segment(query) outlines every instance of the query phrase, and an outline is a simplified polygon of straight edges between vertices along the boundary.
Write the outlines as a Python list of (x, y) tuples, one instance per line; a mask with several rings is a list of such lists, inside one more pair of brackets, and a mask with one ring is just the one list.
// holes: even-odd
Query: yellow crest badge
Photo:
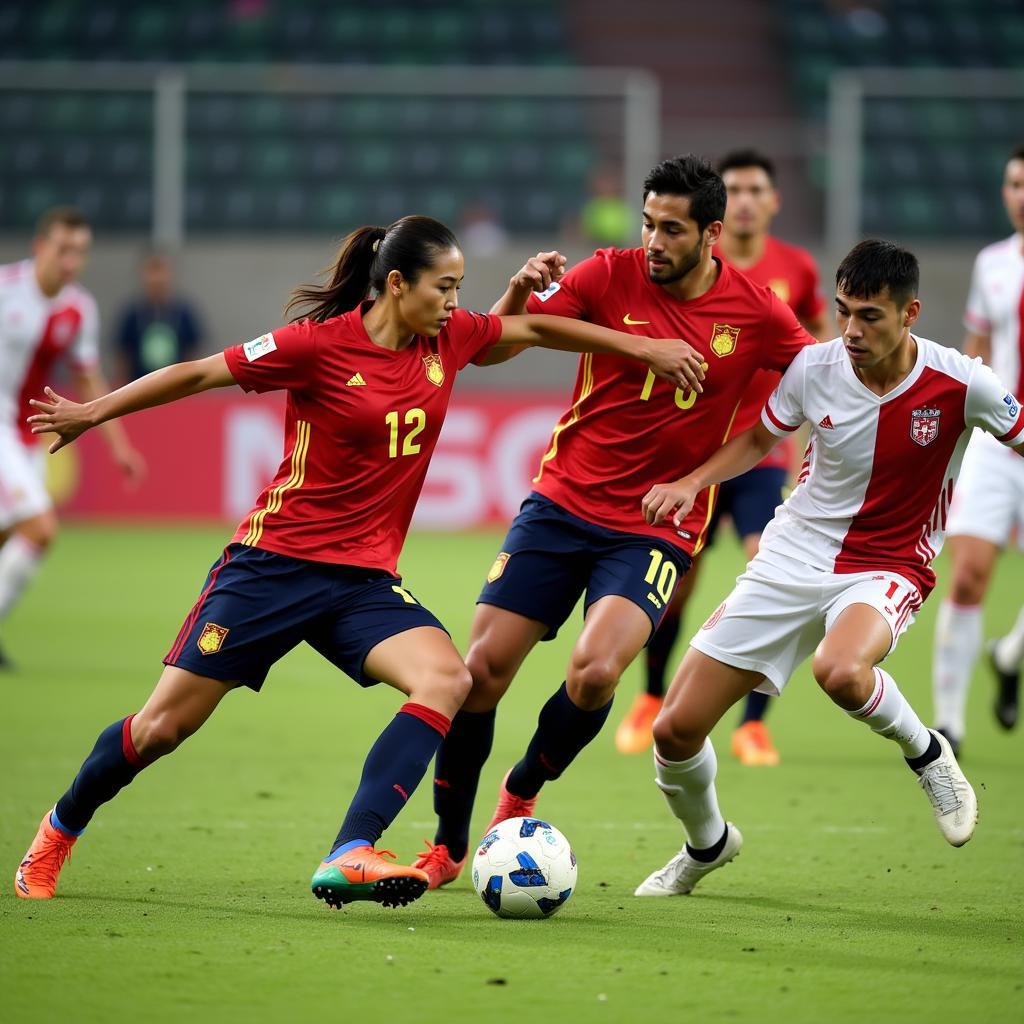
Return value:
[(434, 385), (439, 387), (443, 384), (445, 377), (443, 366), (440, 356), (435, 353), (423, 357), (423, 361), (425, 365), (427, 379)]
[(728, 325), (714, 323), (711, 341), (711, 349), (718, 357), (724, 357), (732, 354), (736, 347), (740, 328), (735, 328)]
[(492, 583), (500, 578), (511, 556), (506, 552), (501, 552), (497, 557), (486, 577), (488, 583)]
[(197, 641), (197, 645), (200, 651), (204, 655), (216, 653), (220, 650), (228, 633), (229, 629), (207, 621)]

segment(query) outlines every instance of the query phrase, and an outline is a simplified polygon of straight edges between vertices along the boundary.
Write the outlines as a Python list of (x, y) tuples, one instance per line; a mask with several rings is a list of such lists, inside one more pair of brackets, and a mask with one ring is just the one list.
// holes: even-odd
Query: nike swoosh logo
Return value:
[(645, 325), (650, 324), (650, 321), (635, 320), (631, 318), (628, 312), (623, 318), (623, 323), (627, 325)]

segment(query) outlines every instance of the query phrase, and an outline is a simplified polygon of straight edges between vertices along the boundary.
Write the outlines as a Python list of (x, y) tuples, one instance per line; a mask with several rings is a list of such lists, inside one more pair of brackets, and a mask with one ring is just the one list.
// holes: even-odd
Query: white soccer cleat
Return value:
[(727, 836), (725, 846), (717, 858), (709, 862), (702, 862), (692, 857), (685, 847), (662, 868), (650, 875), (635, 891), (635, 896), (667, 896), (689, 894), (701, 879), (714, 870), (721, 867), (736, 857), (740, 851), (743, 840), (741, 832), (733, 823), (726, 822)]
[(945, 736), (935, 730), (929, 730), (937, 739), (942, 750), (941, 756), (919, 771), (919, 782), (931, 802), (938, 827), (944, 838), (955, 847), (963, 846), (972, 836), (978, 817), (977, 799), (973, 789), (958, 764), (950, 744)]

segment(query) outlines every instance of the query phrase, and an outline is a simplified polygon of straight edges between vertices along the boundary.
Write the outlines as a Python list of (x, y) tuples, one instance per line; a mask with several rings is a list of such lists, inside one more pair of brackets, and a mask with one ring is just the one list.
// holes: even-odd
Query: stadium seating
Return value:
[[(463, 207), (484, 201), (515, 231), (549, 231), (580, 203), (596, 148), (586, 114), (577, 101), (479, 97), (398, 99), (386, 96), (296, 95), (189, 91), (187, 97), (186, 161), (188, 231), (339, 231), (364, 220), (386, 219), (414, 209), (456, 222)], [(155, 0), (102, 0), (87, 7), (69, 0), (38, 0), (34, 5), (0, 0), (0, 59), (265, 62), (401, 65), (475, 64), (570, 65), (561, 4), (547, 0), (523, 0), (513, 8), (496, 0), (451, 0), (429, 9), (410, 0), (379, 8), (352, 2), (257, 0), (236, 4), (181, 0), (172, 8)], [(0, 90), (0, 228), (27, 228), (45, 205), (57, 200), (79, 204), (101, 229), (145, 231), (151, 222), (153, 101), (151, 92)]]
[[(863, 232), (924, 237), (998, 237), (1008, 230), (997, 187), (1009, 151), (1022, 141), (1021, 128), (1024, 123), (1024, 90), (1019, 98), (985, 99), (868, 97), (864, 113)], [(812, 118), (824, 120), (829, 79), (834, 71), (847, 67), (1021, 69), (1024, 64), (1024, 9), (1018, 0), (902, 0), (898, 3), (824, 4), (817, 0), (780, 0), (780, 28), (788, 48), (792, 83), (799, 103)]]

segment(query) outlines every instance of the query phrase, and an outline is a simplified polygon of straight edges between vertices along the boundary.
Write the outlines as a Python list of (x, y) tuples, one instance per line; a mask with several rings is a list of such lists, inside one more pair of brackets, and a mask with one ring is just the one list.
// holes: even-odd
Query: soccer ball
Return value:
[(568, 901), (576, 885), (577, 873), (576, 859), (566, 838), (554, 827), (539, 818), (510, 818), (498, 824), (482, 838), (473, 860), (472, 880), (476, 890), (490, 910), (501, 918), (540, 918), (552, 916)]

